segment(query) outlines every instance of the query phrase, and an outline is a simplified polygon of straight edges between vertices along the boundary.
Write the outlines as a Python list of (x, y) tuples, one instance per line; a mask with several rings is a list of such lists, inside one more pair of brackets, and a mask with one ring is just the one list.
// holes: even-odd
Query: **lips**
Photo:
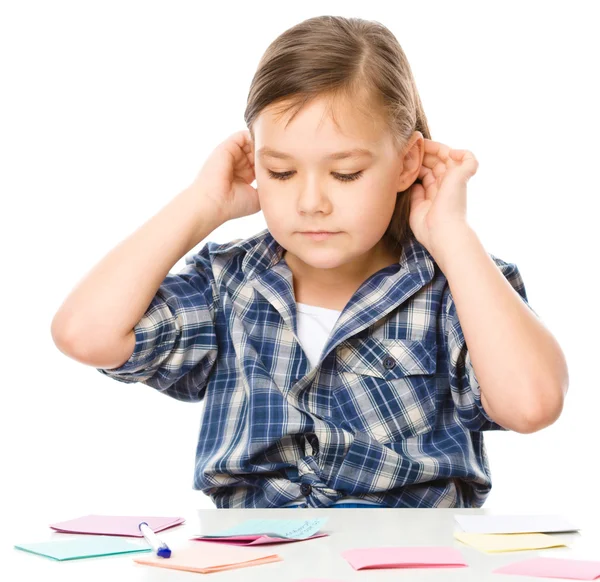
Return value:
[(323, 231), (302, 231), (299, 233), (308, 238), (315, 240), (325, 240), (334, 237), (341, 232)]

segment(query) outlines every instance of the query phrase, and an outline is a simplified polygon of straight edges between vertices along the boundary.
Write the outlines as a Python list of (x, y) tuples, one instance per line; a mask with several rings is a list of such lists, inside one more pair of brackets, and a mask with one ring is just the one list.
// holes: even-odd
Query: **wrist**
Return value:
[(189, 244), (190, 248), (195, 246), (212, 232), (228, 220), (222, 208), (209, 196), (197, 190), (186, 188), (173, 200), (177, 208), (177, 212), (182, 218), (182, 224), (187, 224), (190, 230), (189, 235)]
[(431, 238), (431, 253), (434, 259), (441, 269), (447, 276), (452, 262), (468, 259), (470, 251), (480, 242), (474, 230), (466, 223), (440, 229), (433, 234)]

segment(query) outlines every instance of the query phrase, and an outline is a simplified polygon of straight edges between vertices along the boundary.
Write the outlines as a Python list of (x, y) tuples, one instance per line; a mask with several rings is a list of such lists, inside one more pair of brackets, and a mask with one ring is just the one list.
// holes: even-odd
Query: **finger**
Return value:
[(422, 163), (425, 166), (429, 168), (433, 168), (436, 164), (441, 162), (440, 158), (436, 155), (435, 154), (425, 153)]
[(451, 149), (450, 154), (451, 158), (458, 161), (462, 161), (466, 155), (467, 156), (474, 157), (472, 153), (468, 150), (460, 149)]
[(246, 153), (254, 153), (255, 144), (254, 143), (251, 136), (249, 131), (245, 131), (244, 134), (244, 143), (243, 148)]
[[(253, 146), (249, 130), (240, 130), (230, 135), (230, 136), (224, 143), (228, 145), (228, 150), (232, 155), (238, 168), (240, 167), (239, 164), (245, 165), (246, 161), (254, 172), (254, 157)], [(233, 147), (229, 147), (232, 143), (236, 145)]]
[(419, 174), (419, 178), (421, 179), (421, 183), (426, 187), (436, 182), (437, 178), (445, 173), (446, 169), (443, 165), (443, 170), (438, 167), (437, 173), (430, 169), (426, 168), (422, 165)]
[(448, 159), (450, 150), (449, 146), (442, 143), (431, 140), (426, 140), (424, 150), (426, 154), (434, 155), (444, 161)]
[[(446, 163), (435, 155), (431, 154), (426, 154), (423, 159), (422, 165), (429, 169), (433, 171), (435, 175), (439, 175), (445, 171)], [(440, 169), (444, 167), (444, 170)]]
[(432, 154), (436, 155), (439, 149), (440, 143), (433, 140), (428, 139), (424, 139), (424, 150), (426, 154)]
[(421, 178), (421, 183), (423, 190), (423, 195), (426, 200), (430, 200), (434, 198), (437, 192), (437, 180), (431, 172), (426, 171)]
[(451, 152), (451, 156), (454, 161), (460, 164), (461, 169), (465, 170), (469, 175), (469, 176), (473, 176), (476, 172), (479, 166), (479, 162), (471, 151), (467, 150), (454, 150)]
[(411, 187), (410, 192), (411, 205), (415, 205), (425, 200), (425, 191), (422, 185), (415, 182)]
[(424, 181), (428, 176), (433, 176), (432, 171), (431, 169), (424, 167), (426, 166), (421, 166), (418, 176), (420, 179), (422, 184)]
[(240, 149), (246, 153), (249, 151), (252, 146), (250, 133), (247, 129), (245, 130), (240, 130), (230, 135), (231, 136), (227, 139), (231, 139)]

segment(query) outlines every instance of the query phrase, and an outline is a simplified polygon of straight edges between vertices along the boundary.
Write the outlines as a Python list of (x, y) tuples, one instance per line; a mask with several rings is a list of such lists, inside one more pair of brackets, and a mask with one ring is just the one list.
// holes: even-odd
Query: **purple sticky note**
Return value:
[(70, 520), (51, 524), (50, 527), (58, 532), (67, 533), (124, 536), (141, 538), (143, 536), (138, 527), (141, 522), (146, 522), (153, 531), (158, 532), (185, 522), (184, 518), (178, 517), (121, 516), (101, 515), (89, 515)]
[(207, 538), (200, 536), (195, 537), (190, 539), (197, 541), (209, 542), (214, 543), (241, 546), (249, 546), (273, 544), (301, 542), (327, 536), (328, 534), (323, 533), (321, 534), (316, 534), (307, 538), (298, 539), (294, 538), (282, 538), (259, 534), (253, 535), (228, 536), (222, 537)]

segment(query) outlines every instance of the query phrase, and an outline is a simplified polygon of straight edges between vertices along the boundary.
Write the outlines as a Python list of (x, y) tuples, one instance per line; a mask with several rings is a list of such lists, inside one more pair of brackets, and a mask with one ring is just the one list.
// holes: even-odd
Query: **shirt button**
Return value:
[(300, 491), (302, 495), (307, 496), (311, 494), (312, 488), (310, 484), (306, 483), (302, 483), (300, 487)]
[(384, 358), (383, 362), (384, 368), (388, 370), (393, 369), (396, 365), (396, 361), (393, 357), (389, 356), (388, 356)]

